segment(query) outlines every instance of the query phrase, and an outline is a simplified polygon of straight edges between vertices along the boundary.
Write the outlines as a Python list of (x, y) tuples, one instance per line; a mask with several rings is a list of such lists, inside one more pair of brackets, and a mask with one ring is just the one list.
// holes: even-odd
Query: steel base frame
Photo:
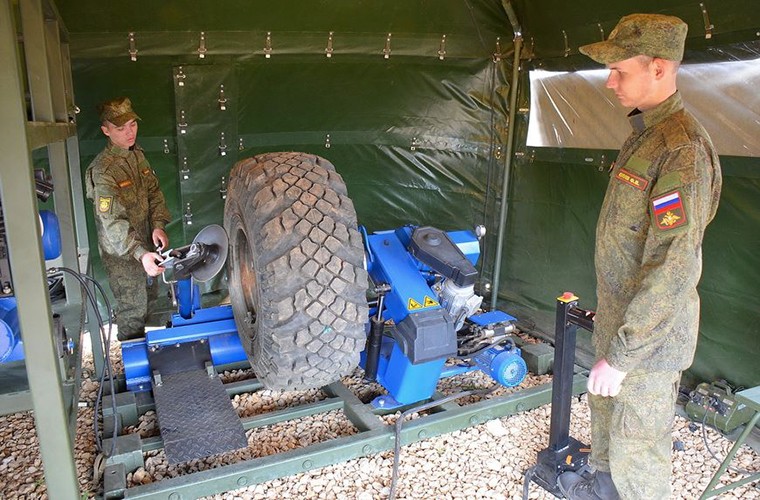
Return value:
[[(163, 448), (161, 437), (142, 439), (134, 435), (117, 437), (117, 453), (110, 459), (104, 475), (104, 497), (108, 499), (139, 498), (182, 500), (216, 494), (323, 467), (393, 449), (395, 437), (394, 425), (387, 425), (379, 417), (390, 412), (372, 408), (371, 404), (362, 403), (343, 383), (337, 382), (321, 388), (329, 397), (324, 400), (242, 419), (243, 428), (248, 430), (338, 409), (342, 410), (359, 432), (350, 436), (340, 437), (301, 448), (130, 488), (126, 488), (126, 474), (141, 466), (141, 453)], [(536, 387), (462, 406), (452, 401), (433, 408), (428, 414), (404, 423), (400, 436), (403, 445), (484, 423), (489, 420), (536, 408), (551, 402), (552, 384), (544, 384)], [(256, 379), (225, 384), (225, 388), (229, 395), (252, 392), (263, 388)], [(585, 391), (587, 377), (584, 373), (573, 376), (573, 394), (579, 394)], [(151, 409), (151, 403), (135, 403), (141, 413)], [(443, 399), (444, 395), (436, 392), (431, 400)], [(111, 443), (107, 439), (103, 445), (107, 450)], [(409, 409), (415, 405), (411, 405), (400, 410)]]

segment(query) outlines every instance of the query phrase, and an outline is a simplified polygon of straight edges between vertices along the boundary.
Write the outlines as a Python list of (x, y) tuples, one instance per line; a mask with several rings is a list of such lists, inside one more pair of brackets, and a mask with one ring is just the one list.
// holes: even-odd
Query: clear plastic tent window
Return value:
[[(618, 149), (631, 131), (625, 116), (629, 111), (620, 105), (612, 92), (605, 87), (608, 69), (569, 72), (531, 71), (531, 118), (529, 124), (527, 144), (533, 147), (548, 147), (594, 149)], [(753, 60), (681, 65), (678, 83), (686, 108), (693, 113), (708, 131), (719, 154), (750, 157), (760, 157), (760, 59)]]

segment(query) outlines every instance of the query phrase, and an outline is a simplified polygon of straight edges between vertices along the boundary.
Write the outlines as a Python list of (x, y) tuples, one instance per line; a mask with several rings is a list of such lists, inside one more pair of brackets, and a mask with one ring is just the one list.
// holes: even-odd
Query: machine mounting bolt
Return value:
[(470, 417), (469, 421), (471, 425), (477, 425), (479, 422), (479, 420), (477, 416), (474, 415)]
[(313, 467), (313, 463), (312, 461), (307, 459), (307, 460), (304, 461), (302, 465), (304, 469), (310, 469)]
[(371, 445), (367, 444), (362, 448), (362, 452), (365, 454), (368, 454), (372, 453), (373, 449), (373, 448)]
[(423, 439), (427, 437), (428, 435), (427, 431), (424, 429), (423, 429), (418, 432), (418, 438)]
[(238, 486), (245, 486), (248, 482), (248, 481), (247, 477), (243, 476), (241, 476), (236, 481)]

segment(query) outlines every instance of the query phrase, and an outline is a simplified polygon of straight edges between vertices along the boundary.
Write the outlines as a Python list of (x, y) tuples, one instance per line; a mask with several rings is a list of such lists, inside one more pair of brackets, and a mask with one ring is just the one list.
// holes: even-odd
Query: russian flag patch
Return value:
[(654, 220), (657, 228), (661, 230), (670, 230), (685, 225), (687, 222), (686, 212), (680, 192), (676, 190), (657, 197), (652, 200), (652, 204)]

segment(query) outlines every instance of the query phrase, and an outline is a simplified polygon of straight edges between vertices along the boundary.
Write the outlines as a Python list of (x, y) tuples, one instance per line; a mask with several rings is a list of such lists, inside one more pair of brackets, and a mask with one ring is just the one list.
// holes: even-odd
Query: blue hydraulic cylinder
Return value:
[(21, 337), (17, 306), (17, 302), (15, 297), (5, 297), (0, 299), (0, 363), (9, 362), (24, 359), (23, 344)]

